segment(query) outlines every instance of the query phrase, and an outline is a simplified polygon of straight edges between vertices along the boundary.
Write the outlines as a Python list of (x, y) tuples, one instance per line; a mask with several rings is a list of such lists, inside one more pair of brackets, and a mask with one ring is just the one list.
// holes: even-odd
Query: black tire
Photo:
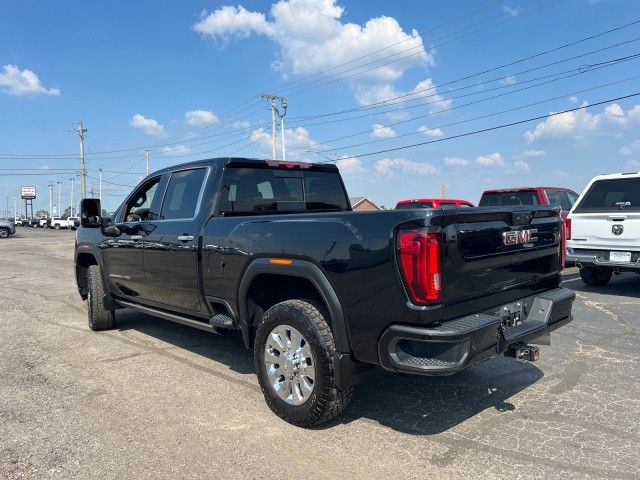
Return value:
[(9, 230), (5, 228), (0, 228), (0, 238), (8, 238), (10, 234)]
[(97, 265), (89, 265), (87, 272), (87, 296), (88, 318), (88, 324), (90, 329), (96, 331), (104, 330), (114, 328), (115, 310), (108, 304), (109, 300), (104, 285), (100, 267)]
[(613, 272), (611, 268), (605, 267), (598, 267), (587, 266), (580, 268), (580, 276), (584, 283), (590, 286), (604, 286), (610, 281)]
[(62, 227), (58, 224), (56, 224), (54, 228), (57, 230), (58, 230)]
[[(259, 382), (267, 404), (274, 413), (289, 423), (302, 427), (312, 427), (337, 416), (350, 404), (354, 388), (340, 389), (336, 386), (334, 364), (335, 345), (332, 332), (327, 321), (329, 317), (325, 307), (313, 301), (303, 300), (288, 300), (276, 304), (265, 312), (256, 333), (254, 348), (254, 360)], [(313, 356), (315, 377), (312, 394), (302, 405), (293, 405), (286, 402), (277, 395), (267, 376), (264, 354), (268, 336), (278, 325), (288, 325), (298, 330), (308, 343)]]

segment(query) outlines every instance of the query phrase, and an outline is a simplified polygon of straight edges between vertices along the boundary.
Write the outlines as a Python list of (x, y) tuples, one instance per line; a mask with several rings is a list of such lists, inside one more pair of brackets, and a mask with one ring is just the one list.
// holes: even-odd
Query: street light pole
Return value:
[(74, 189), (75, 177), (71, 177), (70, 179), (71, 183), (70, 205), (70, 216), (73, 217), (74, 215)]
[(57, 181), (58, 187), (58, 198), (57, 215), (60, 217), (62, 217), (61, 206), (61, 187), (62, 183), (61, 181)]
[(99, 198), (102, 203), (102, 170), (103, 169), (99, 168)]

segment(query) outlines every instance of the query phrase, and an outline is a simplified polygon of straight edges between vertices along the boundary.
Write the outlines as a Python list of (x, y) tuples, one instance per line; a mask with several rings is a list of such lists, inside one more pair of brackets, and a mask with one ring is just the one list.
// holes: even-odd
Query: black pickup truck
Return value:
[(76, 238), (75, 269), (79, 294), (87, 300), (89, 327), (94, 330), (113, 328), (116, 308), (128, 308), (214, 333), (240, 329), (246, 347), (252, 349), (259, 382), (269, 407), (283, 419), (300, 426), (312, 426), (338, 415), (351, 399), (354, 385), (377, 364), (390, 371), (427, 375), (448, 375), (501, 353), (530, 361), (537, 359), (538, 349), (528, 344), (570, 321), (574, 293), (560, 286), (560, 223), (556, 207), (513, 207), (454, 209), (424, 209), (353, 213), (338, 170), (334, 165), (221, 158), (184, 164), (159, 171), (146, 177), (110, 218), (101, 218), (99, 199), (83, 199), (81, 225)]

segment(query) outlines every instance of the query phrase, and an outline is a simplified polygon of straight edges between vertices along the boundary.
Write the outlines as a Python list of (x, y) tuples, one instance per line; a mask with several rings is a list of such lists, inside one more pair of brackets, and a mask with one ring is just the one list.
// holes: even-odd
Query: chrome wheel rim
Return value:
[(278, 397), (290, 405), (300, 405), (306, 402), (312, 395), (315, 383), (315, 361), (309, 344), (303, 335), (294, 327), (287, 325), (279, 325), (270, 332), (267, 338), (264, 354), (264, 366), (271, 387)]

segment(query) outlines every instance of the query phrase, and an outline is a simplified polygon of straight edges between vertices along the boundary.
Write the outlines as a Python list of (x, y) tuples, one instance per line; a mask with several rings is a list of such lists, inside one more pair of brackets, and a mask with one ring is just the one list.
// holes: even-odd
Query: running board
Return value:
[(219, 335), (221, 334), (216, 327), (206, 323), (188, 318), (172, 313), (167, 312), (153, 308), (117, 299), (114, 301), (122, 307), (133, 309), (137, 311), (187, 326), (195, 328)]

